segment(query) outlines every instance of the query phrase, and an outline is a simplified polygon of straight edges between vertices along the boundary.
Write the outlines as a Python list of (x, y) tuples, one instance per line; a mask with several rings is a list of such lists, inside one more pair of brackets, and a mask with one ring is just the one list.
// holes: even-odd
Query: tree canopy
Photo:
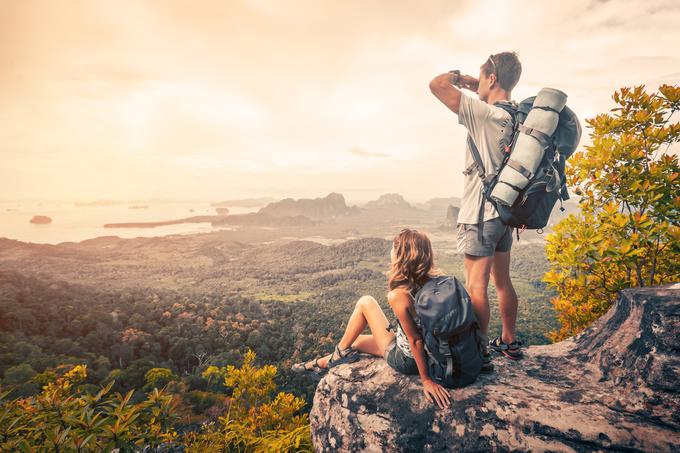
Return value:
[(680, 206), (680, 183), (677, 151), (670, 148), (680, 140), (680, 123), (671, 117), (680, 109), (680, 86), (662, 85), (657, 92), (647, 93), (644, 86), (624, 87), (612, 94), (616, 107), (587, 121), (592, 143), (571, 158), (566, 169), (568, 181), (580, 198), (580, 213), (570, 215), (557, 225), (547, 239), (546, 251), (551, 267), (543, 280), (559, 294), (553, 301), (562, 327), (550, 335), (556, 341), (579, 332), (608, 310), (620, 290), (630, 287), (650, 286), (677, 281), (680, 277), (680, 232), (678, 221)]

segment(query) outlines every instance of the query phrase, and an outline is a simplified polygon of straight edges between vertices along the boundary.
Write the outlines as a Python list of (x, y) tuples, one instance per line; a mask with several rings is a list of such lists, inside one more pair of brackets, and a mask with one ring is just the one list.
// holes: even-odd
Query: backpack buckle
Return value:
[(472, 164), (462, 172), (465, 176), (466, 176), (470, 175), (476, 168), (480, 178), (484, 178), (484, 173), (483, 168), (482, 170), (476, 162)]
[(453, 356), (452, 355), (449, 343), (447, 342), (440, 342), (439, 345), (439, 353), (443, 355), (448, 358)]
[(556, 149), (554, 153), (553, 163), (558, 163), (560, 160), (560, 154), (558, 150)]

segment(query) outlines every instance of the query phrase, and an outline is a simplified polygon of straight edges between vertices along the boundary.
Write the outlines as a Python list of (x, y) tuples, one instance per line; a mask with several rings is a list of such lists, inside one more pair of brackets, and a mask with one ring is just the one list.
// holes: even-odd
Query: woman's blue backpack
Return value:
[(480, 336), (478, 335), (479, 327), (470, 298), (464, 287), (454, 276), (435, 276), (423, 285), (413, 296), (415, 301), (414, 307), (418, 316), (417, 323), (423, 337), (427, 358), (429, 375), (442, 386), (450, 388), (463, 387), (475, 381), (482, 367), (482, 346)]

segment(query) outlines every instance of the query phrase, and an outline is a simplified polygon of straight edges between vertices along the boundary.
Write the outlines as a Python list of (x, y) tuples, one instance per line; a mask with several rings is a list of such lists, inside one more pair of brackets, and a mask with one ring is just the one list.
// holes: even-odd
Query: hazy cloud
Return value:
[[(400, 1), (234, 0), (141, 2), (96, 0), (65, 5), (60, 1), (25, 0), (4, 3), (0, 23), (0, 160), (0, 193), (2, 198), (42, 197), (63, 198), (117, 198), (166, 197), (215, 199), (266, 195), (319, 196), (342, 187), (355, 187), (352, 197), (375, 198), (374, 190), (402, 193), (412, 200), (461, 195), (465, 132), (452, 112), (433, 97), (427, 85), (435, 75), (457, 68), (474, 76), (490, 52), (518, 50), (524, 73), (512, 96), (518, 100), (535, 94), (542, 86), (554, 86), (569, 94), (569, 104), (582, 120), (612, 107), (611, 93), (622, 86), (645, 83), (650, 90), (663, 83), (677, 83), (680, 72), (680, 3), (670, 0), (571, 1), (562, 3), (521, 0), (437, 1)], [(406, 171), (419, 183), (404, 186), (391, 175)]]
[(390, 155), (385, 153), (377, 152), (370, 152), (363, 149), (359, 147), (356, 146), (351, 148), (348, 151), (349, 153), (354, 155), (366, 157), (390, 157)]

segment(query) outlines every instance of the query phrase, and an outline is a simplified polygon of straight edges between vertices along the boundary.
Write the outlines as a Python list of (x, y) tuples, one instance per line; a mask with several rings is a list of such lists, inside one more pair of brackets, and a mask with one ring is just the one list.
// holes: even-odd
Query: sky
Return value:
[(549, 85), (568, 93), (568, 106), (578, 114), (584, 128), (583, 145), (589, 142), (585, 119), (614, 107), (611, 95), (619, 87), (644, 84), (651, 90), (680, 80), (680, 2), (675, 0), (619, 1), (396, 1), (252, 0), (192, 1), (0, 0), (0, 200), (32, 199), (62, 201), (175, 199), (212, 201), (250, 197), (316, 197), (341, 192), (349, 202), (363, 202), (385, 193), (399, 192), (411, 201), (462, 195), (465, 132), (455, 114), (438, 101), (429, 90), (429, 80), (454, 68), (475, 76), (490, 53), (517, 51), (524, 71), (511, 97), (518, 101)]

